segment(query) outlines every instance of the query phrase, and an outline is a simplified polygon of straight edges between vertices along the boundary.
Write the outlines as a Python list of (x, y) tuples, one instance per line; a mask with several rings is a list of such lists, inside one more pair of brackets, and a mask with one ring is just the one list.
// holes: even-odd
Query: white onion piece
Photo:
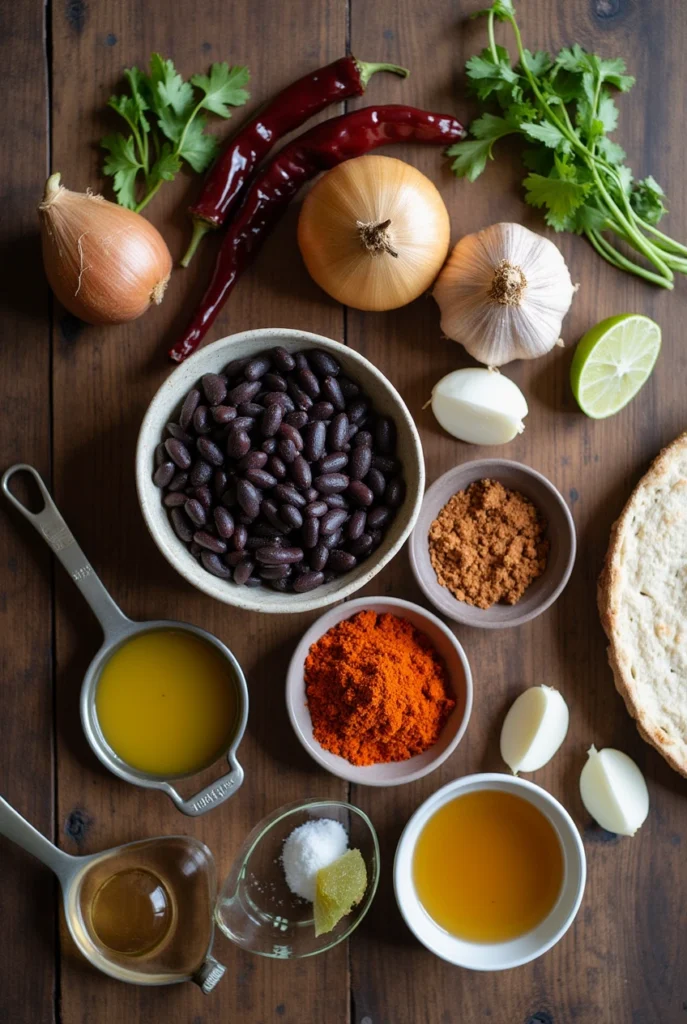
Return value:
[(528, 406), (524, 396), (516, 384), (497, 371), (480, 368), (467, 368), (454, 371), (441, 379), (433, 388), (431, 402), (433, 412), (440, 425), (453, 436), (461, 440), (476, 444), (489, 445), (507, 443), (524, 430), (523, 418), (528, 414)]
[(521, 771), (528, 772), (536, 771), (549, 762), (561, 745), (567, 733), (569, 721), (569, 712), (566, 702), (559, 692), (549, 686), (534, 686), (524, 691), (512, 704), (504, 720), (501, 733), (500, 745), (502, 758), (516, 775)]
[(623, 752), (612, 748), (606, 748), (599, 751), (592, 745), (588, 752), (588, 760), (582, 770), (580, 778), (580, 791), (583, 804), (589, 813), (601, 827), (612, 833), (632, 836), (646, 819), (649, 809), (649, 794), (643, 774), (633, 760)]

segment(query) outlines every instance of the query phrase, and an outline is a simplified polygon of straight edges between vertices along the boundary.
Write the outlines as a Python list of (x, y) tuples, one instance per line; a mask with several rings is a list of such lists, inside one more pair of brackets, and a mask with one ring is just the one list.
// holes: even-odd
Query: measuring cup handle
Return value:
[(240, 787), (244, 778), (244, 770), (234, 757), (230, 757), (229, 762), (232, 768), (229, 772), (188, 799), (183, 799), (173, 786), (168, 783), (162, 787), (167, 793), (181, 812), (189, 816), (199, 816), (229, 799)]
[(71, 870), (74, 857), (60, 850), (37, 830), (0, 795), (0, 835), (4, 836), (38, 859), (60, 877)]
[[(8, 469), (4, 474), (0, 485), (6, 497), (36, 529), (68, 572), (98, 619), (106, 635), (111, 637), (129, 625), (130, 621), (121, 611), (107, 591), (85, 556), (55, 504), (43, 480), (35, 468), (27, 464), (17, 464)], [(44, 508), (38, 513), (31, 512), (10, 490), (9, 483), (12, 477), (21, 471), (31, 474), (40, 491), (44, 502)]]

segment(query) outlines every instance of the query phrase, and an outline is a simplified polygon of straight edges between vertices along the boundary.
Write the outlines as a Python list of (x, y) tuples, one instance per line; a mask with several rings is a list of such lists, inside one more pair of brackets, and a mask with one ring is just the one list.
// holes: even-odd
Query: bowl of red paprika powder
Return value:
[(341, 604), (322, 615), (304, 634), (292, 657), (287, 674), (286, 693), (287, 710), (297, 738), (313, 759), (329, 772), (352, 783), (375, 786), (396, 786), (419, 779), (433, 771), (455, 751), (467, 728), (472, 706), (472, 675), (465, 651), (448, 628), (434, 615), (416, 604), (396, 598), (366, 597)]

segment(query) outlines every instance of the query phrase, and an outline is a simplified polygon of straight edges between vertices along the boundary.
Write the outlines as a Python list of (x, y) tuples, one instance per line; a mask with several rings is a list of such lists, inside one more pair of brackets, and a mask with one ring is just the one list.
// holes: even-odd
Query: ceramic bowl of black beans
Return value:
[(419, 513), (424, 489), (424, 464), (420, 440), (410, 412), (389, 380), (359, 353), (330, 339), (298, 330), (264, 329), (233, 335), (205, 347), (178, 367), (162, 385), (148, 408), (139, 433), (136, 460), (137, 491), (145, 523), (162, 554), (189, 583), (226, 604), (271, 613), (299, 612), (320, 608), (347, 597), (366, 584), (396, 554), (410, 534)]

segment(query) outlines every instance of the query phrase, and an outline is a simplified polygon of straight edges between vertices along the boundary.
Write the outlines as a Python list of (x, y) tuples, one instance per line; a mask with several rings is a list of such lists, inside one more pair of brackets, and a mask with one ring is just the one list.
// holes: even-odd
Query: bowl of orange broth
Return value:
[(550, 949), (569, 929), (581, 904), (586, 878), (586, 861), (580, 835), (568, 812), (546, 790), (519, 778), (494, 773), (468, 776), (446, 785), (422, 804), (408, 822), (399, 842), (394, 865), (394, 881), (397, 903), (408, 926), (422, 944), (437, 956), (459, 966), (476, 970), (504, 970), (527, 963)]

